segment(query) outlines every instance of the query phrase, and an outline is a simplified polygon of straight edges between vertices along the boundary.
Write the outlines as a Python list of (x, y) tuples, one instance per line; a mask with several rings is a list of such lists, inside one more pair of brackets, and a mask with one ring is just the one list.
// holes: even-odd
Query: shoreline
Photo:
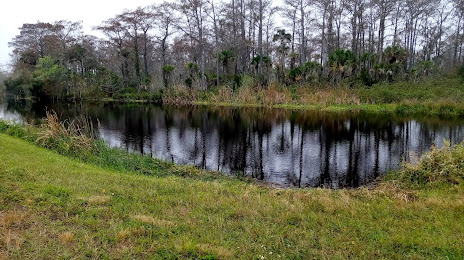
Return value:
[[(98, 99), (87, 98), (83, 99), (64, 99), (52, 100), (52, 102), (58, 102), (75, 103), (79, 102), (98, 103), (136, 104), (151, 104), (183, 107), (194, 106), (202, 106), (242, 108), (260, 108), (281, 109), (314, 111), (333, 112), (363, 112), (375, 114), (406, 115), (404, 116), (430, 116), (448, 118), (464, 118), (464, 105), (432, 103), (430, 102), (411, 102), (395, 103), (373, 104), (359, 104), (355, 105), (349, 104), (325, 105), (317, 104), (272, 104), (250, 103), (224, 102), (192, 101), (186, 101), (173, 103), (169, 102), (157, 101), (146, 99), (120, 99), (106, 98)], [(37, 102), (36, 98), (24, 98), (15, 100), (23, 100)]]

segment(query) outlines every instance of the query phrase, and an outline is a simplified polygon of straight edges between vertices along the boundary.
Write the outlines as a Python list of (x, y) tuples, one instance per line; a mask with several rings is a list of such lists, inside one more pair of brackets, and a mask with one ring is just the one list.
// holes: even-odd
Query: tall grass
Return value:
[[(280, 106), (317, 107), (324, 108), (332, 106), (352, 108), (355, 106), (364, 110), (373, 110), (375, 104), (376, 110), (387, 111), (399, 114), (427, 114), (447, 117), (464, 116), (464, 106), (462, 102), (464, 98), (464, 89), (460, 79), (449, 77), (438, 77), (420, 81), (406, 81), (394, 83), (376, 83), (372, 87), (343, 85), (335, 86), (309, 83), (305, 85), (285, 86), (276, 82), (266, 87), (260, 86), (253, 81), (246, 81), (241, 87), (234, 89), (227, 86), (214, 87), (206, 92), (188, 88), (182, 85), (171, 88), (164, 92), (162, 99), (164, 103), (186, 105), (197, 103), (218, 104), (250, 105), (257, 106)], [(379, 109), (379, 105), (384, 107)]]
[(275, 84), (271, 84), (268, 88), (258, 90), (258, 96), (260, 97), (262, 104), (269, 106), (277, 104), (285, 104), (292, 103), (292, 96), (291, 91), (287, 88), (280, 85)]
[(402, 103), (406, 102), (411, 103), (444, 101), (447, 103), (460, 103), (464, 97), (464, 89), (462, 84), (457, 78), (441, 77), (436, 77), (421, 81), (405, 81), (393, 83), (382, 83), (376, 84), (369, 88), (361, 87), (354, 90), (363, 103), (373, 103), (377, 104), (394, 103)]
[(56, 149), (63, 153), (80, 153), (84, 152), (86, 154), (91, 153), (95, 146), (94, 129), (93, 124), (89, 118), (81, 117), (72, 120), (68, 119), (61, 122), (55, 111), (46, 111), (46, 118), (42, 120), (42, 123), (38, 130), (38, 135), (36, 142), (45, 147), (49, 148)]
[(201, 92), (193, 90), (193, 89), (185, 85), (175, 85), (177, 86), (170, 87), (166, 90), (164, 96), (163, 94), (162, 102), (165, 104), (175, 104), (186, 105), (191, 104), (195, 101), (198, 101), (200, 96)]
[(21, 125), (17, 123), (10, 123), (0, 120), (0, 133), (3, 133), (11, 136), (18, 137), (25, 140), (32, 142), (34, 142), (37, 138), (37, 133), (36, 128), (26, 124), (27, 125)]
[(360, 105), (361, 103), (359, 97), (355, 94), (353, 90), (344, 86), (333, 88), (307, 88), (309, 87), (301, 88), (297, 88), (296, 91), (295, 103), (302, 104), (311, 104), (321, 106), (344, 105)]
[(403, 163), (402, 169), (396, 172), (390, 173), (385, 179), (396, 180), (404, 187), (416, 189), (419, 188), (428, 188), (440, 186), (444, 186), (446, 187), (464, 184), (464, 143), (451, 146), (449, 141), (445, 141), (445, 144), (443, 148), (439, 149), (434, 145), (431, 150), (415, 161)]

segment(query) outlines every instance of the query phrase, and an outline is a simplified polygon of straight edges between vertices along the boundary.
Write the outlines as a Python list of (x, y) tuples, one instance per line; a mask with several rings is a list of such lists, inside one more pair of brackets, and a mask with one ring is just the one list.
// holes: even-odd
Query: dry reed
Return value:
[(59, 117), (55, 111), (46, 111), (46, 117), (41, 125), (38, 138), (37, 137), (36, 142), (46, 146), (48, 142), (57, 141), (64, 139), (70, 141), (70, 145), (76, 148), (92, 148), (94, 141), (94, 130), (92, 122), (88, 119), (84, 117), (79, 117), (73, 120), (68, 120), (60, 121)]

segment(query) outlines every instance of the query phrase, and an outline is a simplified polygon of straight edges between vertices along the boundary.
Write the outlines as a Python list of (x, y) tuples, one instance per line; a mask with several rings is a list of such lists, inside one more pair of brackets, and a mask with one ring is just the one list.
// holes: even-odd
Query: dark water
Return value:
[(79, 103), (74, 104), (64, 103), (45, 104), (25, 102), (2, 101), (0, 105), (0, 118), (6, 118), (10, 120), (32, 120), (45, 117), (45, 107), (55, 110), (63, 118), (85, 115), (100, 122), (99, 136), (110, 146), (122, 148), (182, 164), (194, 164), (201, 168), (248, 176), (269, 182), (288, 186), (305, 187), (328, 187), (332, 188), (355, 187), (367, 184), (390, 169), (397, 169), (403, 160), (409, 158), (411, 152), (421, 154), (429, 149), (433, 144), (442, 145), (444, 139), (448, 139), (453, 143), (464, 141), (464, 121), (422, 117), (418, 118), (365, 114), (367, 113), (337, 113), (258, 108), (188, 107), (174, 107), (150, 105), (95, 104)]

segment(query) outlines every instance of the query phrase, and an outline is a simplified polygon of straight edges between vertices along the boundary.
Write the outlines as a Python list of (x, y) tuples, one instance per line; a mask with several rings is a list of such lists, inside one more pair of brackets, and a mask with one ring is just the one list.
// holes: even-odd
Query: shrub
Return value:
[(444, 147), (439, 150), (436, 146), (432, 146), (432, 150), (423, 155), (416, 163), (406, 162), (403, 165), (403, 169), (389, 176), (400, 181), (403, 186), (411, 188), (420, 188), (444, 185), (445, 186), (460, 185), (464, 183), (464, 143), (451, 146), (449, 141), (445, 141)]
[(304, 67), (300, 66), (299, 66), (290, 70), (288, 75), (289, 79), (293, 81), (293, 82), (296, 81), (297, 78), (303, 75), (304, 71)]

